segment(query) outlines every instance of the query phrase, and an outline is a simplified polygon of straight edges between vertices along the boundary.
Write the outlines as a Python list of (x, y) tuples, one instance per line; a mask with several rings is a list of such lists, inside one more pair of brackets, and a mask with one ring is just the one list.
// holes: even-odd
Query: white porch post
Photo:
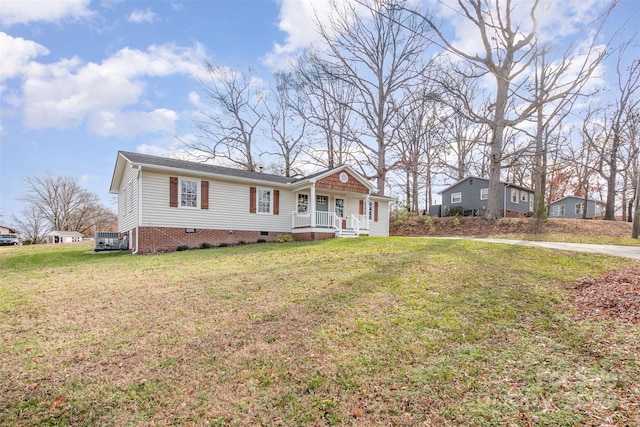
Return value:
[(369, 228), (370, 208), (370, 196), (371, 195), (367, 194), (365, 200), (365, 215), (367, 227), (367, 229)]
[(316, 198), (315, 183), (311, 183), (310, 194), (309, 207), (311, 219), (311, 227), (314, 228), (316, 227)]

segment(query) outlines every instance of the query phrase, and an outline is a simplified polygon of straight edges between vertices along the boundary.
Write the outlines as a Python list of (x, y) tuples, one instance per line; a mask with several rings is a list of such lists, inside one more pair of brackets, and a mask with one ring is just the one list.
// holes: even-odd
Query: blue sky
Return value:
[[(22, 206), (18, 200), (24, 189), (24, 177), (49, 171), (57, 175), (74, 175), (85, 188), (99, 195), (104, 204), (114, 207), (108, 191), (117, 151), (122, 150), (168, 155), (179, 143), (175, 138), (192, 132), (193, 116), (198, 113), (197, 79), (204, 76), (203, 60), (230, 67), (254, 67), (258, 76), (268, 79), (270, 72), (291, 55), (315, 39), (310, 20), (314, 10), (322, 15), (327, 0), (236, 0), (180, 1), (62, 0), (58, 1), (0, 0), (0, 216), (0, 224), (10, 225), (12, 214), (19, 214)], [(640, 21), (640, 1), (624, 0), (609, 26), (610, 33), (629, 17), (627, 33), (634, 34)], [(595, 0), (558, 0), (566, 10), (584, 10), (604, 2)], [(447, 20), (445, 4), (448, 0), (433, 2), (443, 10), (442, 17)]]

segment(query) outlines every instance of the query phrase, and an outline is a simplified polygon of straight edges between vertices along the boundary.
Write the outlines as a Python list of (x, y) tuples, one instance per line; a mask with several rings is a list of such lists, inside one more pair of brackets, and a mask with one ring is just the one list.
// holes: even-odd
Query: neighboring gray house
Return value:
[[(467, 177), (446, 188), (439, 193), (442, 197), (441, 215), (446, 215), (452, 207), (460, 206), (464, 216), (480, 216), (484, 215), (488, 199), (488, 194), (489, 180), (484, 178), (476, 177)], [(500, 182), (500, 195), (499, 197), (501, 209), (500, 215), (504, 217), (526, 215), (533, 211), (534, 207), (534, 195), (533, 191), (524, 187), (512, 184)]]
[(579, 219), (584, 218), (590, 219), (603, 217), (605, 212), (606, 204), (602, 202), (591, 199), (587, 199), (586, 217), (584, 214), (585, 201), (584, 197), (572, 196), (566, 196), (551, 203), (549, 209), (549, 218), (575, 218)]

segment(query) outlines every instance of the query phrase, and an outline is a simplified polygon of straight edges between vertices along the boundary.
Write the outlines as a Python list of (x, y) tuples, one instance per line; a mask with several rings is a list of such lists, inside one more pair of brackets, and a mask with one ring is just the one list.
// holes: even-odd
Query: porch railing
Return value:
[(311, 226), (311, 214), (309, 213), (299, 213), (294, 211), (293, 213), (292, 211), (292, 228), (309, 227)]
[(358, 216), (358, 215), (351, 214), (347, 219), (347, 229), (353, 229), (357, 235), (360, 231), (360, 222)]
[[(342, 219), (333, 212), (326, 212), (316, 211), (316, 227), (323, 227), (332, 228), (338, 230), (342, 230)], [(361, 230), (368, 230), (369, 226), (369, 220), (367, 215), (358, 215), (352, 214), (346, 218), (346, 229), (352, 229), (358, 232)], [(298, 228), (311, 227), (311, 215), (309, 212), (303, 213), (299, 213), (293, 210), (292, 215), (292, 228)]]

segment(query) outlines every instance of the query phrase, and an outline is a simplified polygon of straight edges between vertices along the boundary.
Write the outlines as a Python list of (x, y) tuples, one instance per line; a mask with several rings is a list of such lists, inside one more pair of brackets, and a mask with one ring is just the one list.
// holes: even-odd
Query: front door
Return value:
[(329, 197), (324, 195), (316, 195), (316, 225), (319, 227), (328, 227), (329, 223), (329, 215), (328, 217), (329, 207), (328, 205), (329, 201)]

